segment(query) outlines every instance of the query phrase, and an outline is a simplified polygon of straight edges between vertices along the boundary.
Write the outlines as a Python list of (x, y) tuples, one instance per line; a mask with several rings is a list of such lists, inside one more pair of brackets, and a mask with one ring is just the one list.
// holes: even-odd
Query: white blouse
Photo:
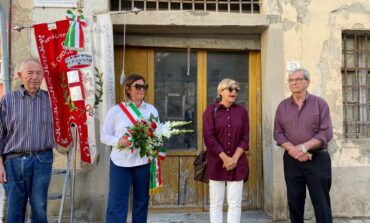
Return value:
[[(110, 157), (113, 163), (118, 166), (125, 167), (131, 167), (143, 165), (148, 163), (148, 156), (140, 157), (139, 150), (135, 149), (132, 154), (131, 149), (126, 149), (118, 150), (117, 145), (120, 139), (127, 131), (127, 127), (133, 127), (133, 124), (130, 120), (118, 105), (114, 105), (108, 112), (105, 119), (103, 127), (101, 129), (100, 141), (104, 144), (108, 145), (113, 147)], [(154, 117), (158, 117), (158, 111), (154, 106), (143, 101), (138, 108), (141, 114), (144, 119), (149, 119), (151, 113)]]

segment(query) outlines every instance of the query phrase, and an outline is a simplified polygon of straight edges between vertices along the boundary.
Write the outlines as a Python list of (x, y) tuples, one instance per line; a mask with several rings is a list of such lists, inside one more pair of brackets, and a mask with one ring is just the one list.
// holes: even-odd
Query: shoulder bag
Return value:
[[(207, 151), (206, 150), (202, 150), (196, 157), (193, 163), (194, 167), (194, 179), (195, 181), (199, 181), (204, 183), (208, 183), (209, 181), (208, 177), (206, 173), (207, 163), (206, 155)], [(214, 113), (213, 117), (214, 123), (214, 128), (215, 126), (215, 119), (217, 110), (217, 106), (215, 106), (214, 109)]]

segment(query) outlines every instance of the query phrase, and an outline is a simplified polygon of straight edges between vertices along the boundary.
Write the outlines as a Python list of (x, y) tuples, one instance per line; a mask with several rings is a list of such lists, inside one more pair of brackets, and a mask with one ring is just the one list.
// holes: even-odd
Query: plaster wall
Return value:
[[(347, 1), (281, 0), (279, 1), (264, 1), (264, 9), (271, 19), (269, 29), (262, 36), (262, 62), (263, 80), (264, 136), (264, 152), (265, 209), (272, 214), (274, 219), (280, 219), (287, 209), (281, 205), (285, 202), (281, 195), (286, 196), (286, 191), (279, 180), (283, 171), (281, 163), (282, 155), (274, 151), (275, 145), (270, 144), (272, 127), (273, 113), (277, 106), (277, 102), (290, 95), (286, 80), (288, 76), (287, 65), (288, 61), (297, 61), (311, 72), (311, 82), (309, 92), (322, 97), (329, 103), (334, 129), (334, 137), (329, 146), (329, 151), (332, 158), (332, 165), (333, 181), (331, 193), (333, 216), (344, 217), (370, 216), (370, 194), (369, 188), (370, 156), (370, 140), (347, 139), (343, 138), (343, 110), (341, 66), (342, 62), (342, 30), (370, 30), (370, 3), (366, 1)], [(269, 57), (269, 53), (273, 50), (270, 43), (277, 38), (277, 33), (272, 31), (276, 26), (282, 33), (282, 48), (280, 54), (282, 61)], [(281, 78), (281, 81), (271, 82), (269, 70), (273, 70), (275, 66), (282, 67), (281, 74), (274, 73), (276, 77), (271, 79)], [(306, 202), (306, 218), (311, 218), (313, 213), (309, 198)], [(271, 94), (268, 89), (273, 82), (276, 94)], [(274, 186), (266, 186), (272, 178)], [(270, 62), (271, 58), (275, 62)]]
[[(26, 58), (30, 57), (31, 53), (30, 36), (33, 35), (32, 29), (25, 29), (21, 32), (11, 30), (11, 38), (9, 42), (11, 52), (11, 58), (9, 58), (11, 65), (9, 70), (12, 87), (13, 88), (19, 85), (18, 81), (12, 81), (16, 75), (14, 75), (21, 61)], [(16, 24), (21, 24), (26, 25), (32, 23), (32, 1), (24, 1), (14, 0), (12, 8), (12, 23), (8, 25), (14, 28)]]
[(275, 110), (279, 102), (279, 99), (284, 97), (284, 68), (283, 57), (280, 55), (283, 50), (283, 32), (279, 24), (270, 26), (262, 35), (261, 40), (262, 49), (261, 50), (262, 93), (262, 122), (263, 126), (262, 130), (263, 134), (263, 162), (264, 202), (264, 209), (268, 214), (272, 215), (275, 220), (286, 219), (287, 215), (287, 208), (285, 190), (284, 176), (282, 170), (282, 151), (277, 148), (272, 136)]
[[(324, 98), (329, 103), (334, 127), (334, 138), (331, 142), (329, 150), (332, 158), (333, 174), (333, 184), (331, 192), (333, 215), (343, 217), (370, 216), (370, 190), (368, 190), (370, 181), (370, 140), (343, 139), (343, 120), (341, 66), (341, 34), (343, 30), (370, 30), (370, 3), (366, 1), (355, 0), (349, 1), (342, 0), (330, 1), (308, 0), (262, 0), (261, 15), (228, 15), (226, 20), (214, 13), (194, 12), (187, 12), (180, 16), (172, 13), (163, 13), (159, 16), (153, 12), (141, 13), (137, 16), (128, 13), (126, 18), (133, 28), (152, 24), (157, 27), (176, 26), (181, 28), (176, 30), (186, 34), (190, 29), (183, 29), (184, 26), (202, 27), (189, 32), (203, 30), (208, 36), (226, 29), (236, 35), (245, 34), (258, 34), (262, 32), (261, 41), (256, 44), (261, 48), (262, 64), (263, 137), (264, 195), (264, 210), (273, 216), (274, 220), (284, 219), (288, 217), (285, 186), (282, 163), (282, 151), (277, 148), (272, 137), (273, 122), (277, 105), (281, 100), (290, 95), (286, 81), (288, 76), (287, 67), (287, 61), (299, 61), (300, 65), (310, 70), (312, 79), (309, 91)], [(108, 181), (108, 169), (109, 151), (103, 149), (99, 151), (100, 156), (94, 165), (88, 166), (80, 163), (76, 188), (78, 194), (76, 207), (77, 211), (76, 216), (81, 219), (86, 219), (90, 222), (102, 222), (104, 212)], [(33, 8), (32, 1), (18, 0), (13, 0), (13, 17), (12, 26), (18, 23), (26, 25), (42, 22), (52, 22), (64, 18), (66, 8)], [(36, 47), (32, 29), (25, 29), (20, 32), (13, 31), (11, 43), (12, 63), (12, 74), (21, 60), (31, 55), (37, 56)], [(108, 11), (108, 1), (85, 1), (85, 16)], [(56, 164), (62, 167), (65, 163), (63, 152), (56, 157)], [(112, 17), (114, 24), (122, 24), (123, 16), (116, 15)], [(314, 215), (307, 199), (306, 217), (310, 218)], [(214, 29), (201, 29), (204, 25)], [(99, 144), (98, 148), (105, 148)], [(99, 126), (95, 132), (99, 132)]]

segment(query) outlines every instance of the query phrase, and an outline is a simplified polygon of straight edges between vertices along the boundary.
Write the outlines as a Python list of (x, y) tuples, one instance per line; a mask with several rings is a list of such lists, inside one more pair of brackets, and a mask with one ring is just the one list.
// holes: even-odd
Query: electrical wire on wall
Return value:
[(187, 76), (190, 76), (190, 57), (191, 49), (188, 45), (187, 50)]

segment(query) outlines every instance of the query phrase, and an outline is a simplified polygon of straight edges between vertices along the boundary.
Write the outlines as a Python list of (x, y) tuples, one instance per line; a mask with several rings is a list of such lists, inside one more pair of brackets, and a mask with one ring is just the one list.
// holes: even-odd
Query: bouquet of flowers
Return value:
[(132, 153), (133, 153), (135, 149), (139, 149), (140, 157), (146, 156), (150, 159), (156, 158), (160, 157), (161, 153), (166, 152), (165, 148), (163, 148), (165, 141), (171, 137), (171, 136), (190, 132), (194, 132), (191, 130), (177, 129), (176, 127), (187, 125), (191, 123), (191, 121), (168, 121), (164, 123), (158, 123), (154, 117), (149, 120), (139, 119), (133, 127), (128, 127), (128, 132), (124, 135), (131, 143), (130, 147), (125, 147), (119, 146), (118, 149), (131, 149)]
[(130, 149), (133, 154), (135, 150), (139, 150), (140, 156), (141, 157), (147, 156), (151, 163), (151, 179), (150, 186), (152, 194), (156, 192), (161, 187), (162, 183), (160, 173), (160, 164), (159, 159), (163, 160), (165, 158), (166, 150), (163, 146), (167, 139), (169, 139), (171, 136), (191, 132), (194, 130), (180, 129), (176, 128), (185, 125), (191, 124), (191, 121), (168, 121), (164, 123), (158, 122), (158, 118), (151, 116), (148, 120), (141, 118), (137, 121), (133, 127), (128, 127), (128, 132), (124, 135), (132, 144), (128, 147), (118, 146), (117, 149)]

